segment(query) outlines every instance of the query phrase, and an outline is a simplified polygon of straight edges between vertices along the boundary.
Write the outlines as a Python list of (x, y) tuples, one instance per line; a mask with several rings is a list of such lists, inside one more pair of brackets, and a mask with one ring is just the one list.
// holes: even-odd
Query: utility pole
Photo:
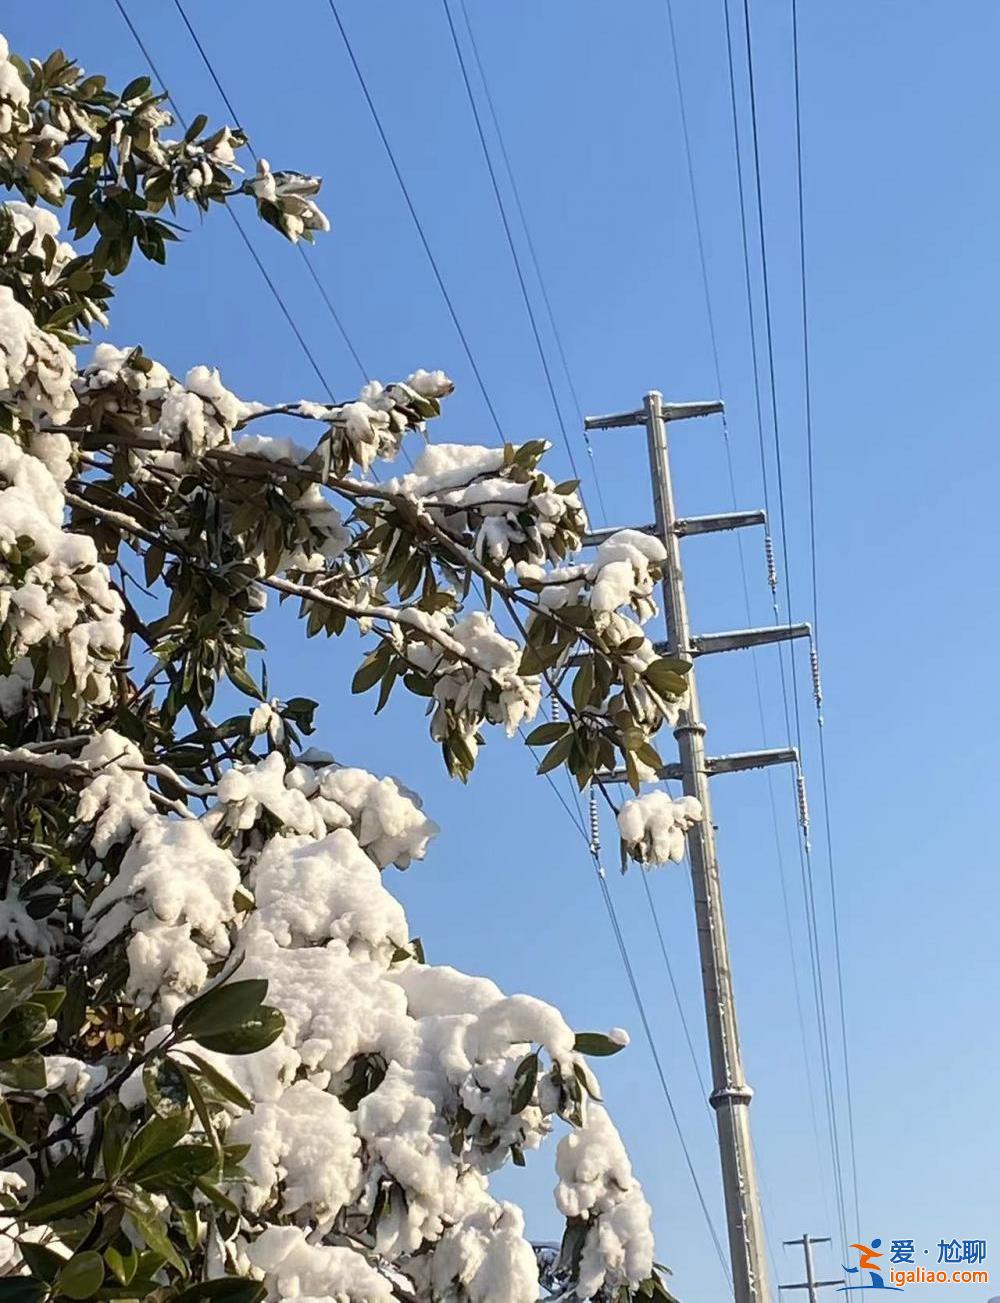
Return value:
[[(734, 1287), (735, 1303), (771, 1303), (765, 1240), (749, 1120), (749, 1106), (753, 1093), (744, 1076), (740, 1046), (709, 788), (709, 775), (798, 761), (797, 751), (789, 748), (711, 758), (705, 754), (705, 727), (700, 710), (694, 672), (689, 677), (689, 701), (675, 729), (681, 763), (664, 765), (660, 777), (681, 779), (684, 792), (700, 800), (704, 818), (690, 830), (689, 848), (712, 1075), (710, 1102), (716, 1116)], [(638, 411), (585, 419), (586, 429), (645, 426), (654, 496), (655, 522), (638, 528), (659, 538), (666, 548), (663, 580), (667, 641), (656, 648), (666, 655), (692, 661), (699, 656), (810, 635), (809, 625), (787, 625), (697, 637), (690, 628), (680, 547), (681, 537), (765, 524), (764, 512), (738, 512), (706, 517), (679, 518), (675, 510), (666, 427), (670, 421), (722, 412), (722, 402), (667, 404), (659, 392), (651, 391)], [(586, 543), (598, 543), (617, 531), (606, 528), (588, 536)], [(625, 782), (623, 772), (602, 775), (603, 782)]]
[(812, 1238), (806, 1233), (799, 1239), (782, 1242), (787, 1246), (795, 1245), (803, 1247), (805, 1257), (806, 1273), (806, 1282), (778, 1286), (780, 1290), (794, 1290), (807, 1289), (809, 1293), (808, 1297), (809, 1303), (819, 1303), (818, 1289), (827, 1287), (840, 1286), (844, 1284), (843, 1278), (825, 1281), (816, 1281), (812, 1253), (812, 1245), (832, 1242), (829, 1238)]

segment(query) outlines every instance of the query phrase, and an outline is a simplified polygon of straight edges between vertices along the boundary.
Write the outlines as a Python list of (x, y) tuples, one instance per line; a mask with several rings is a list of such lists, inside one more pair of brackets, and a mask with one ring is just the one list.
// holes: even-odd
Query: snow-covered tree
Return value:
[[(259, 167), (241, 180), (241, 133), (196, 119), (182, 137), (144, 76), (116, 94), (61, 53), (25, 65), (0, 41), (0, 183), (15, 197), (0, 205), (0, 964), (0, 1299), (466, 1300), (490, 1303), (669, 1297), (654, 1263), (649, 1211), (586, 1058), (622, 1048), (624, 1033), (576, 1035), (551, 1005), (426, 960), (385, 877), (423, 858), (437, 829), (407, 788), (303, 748), (316, 703), (268, 698), (252, 621), (269, 600), (297, 607), (306, 636), (360, 634), (367, 644), (352, 690), (378, 690), (379, 711), (396, 689), (426, 697), (430, 731), (451, 774), (467, 779), (491, 725), (512, 733), (534, 719), (545, 693), (562, 702), (561, 720), (537, 725), (528, 742), (547, 747), (540, 769), (566, 765), (583, 788), (597, 770), (625, 764), (636, 789), (660, 762), (651, 740), (684, 700), (686, 665), (658, 657), (644, 631), (663, 554), (656, 540), (626, 531), (574, 562), (586, 524), (575, 482), (556, 484), (540, 467), (544, 442), (485, 447), (428, 442), (406, 474), (379, 473), (439, 412), (453, 385), (440, 370), (367, 385), (354, 402), (245, 402), (203, 364), (178, 379), (139, 347), (88, 343), (134, 250), (159, 263), (178, 230), (165, 211), (246, 202), (292, 242), (327, 229), (315, 178)], [(537, 1147), (558, 1124), (556, 1202), (567, 1223), (561, 1251), (534, 1251), (519, 1208), (490, 1196), (489, 1174)], [(622, 809), (622, 843), (637, 860), (677, 858), (695, 806), (654, 792)], [(253, 700), (245, 713), (214, 719), (217, 689), (224, 680)]]

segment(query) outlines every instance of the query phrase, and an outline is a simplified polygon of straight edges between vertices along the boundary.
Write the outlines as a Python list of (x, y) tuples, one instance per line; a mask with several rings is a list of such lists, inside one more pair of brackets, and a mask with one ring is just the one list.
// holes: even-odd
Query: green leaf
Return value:
[(48, 1293), (48, 1287), (43, 1283), (28, 1278), (20, 1277), (0, 1279), (0, 1303), (41, 1303)]
[(215, 1052), (231, 1055), (243, 1055), (257, 1052), (272, 1044), (281, 1034), (285, 1026), (284, 1017), (278, 1009), (261, 1005), (256, 1012), (243, 1020), (239, 1025), (220, 1032), (208, 1034), (200, 1033), (193, 1036), (198, 1044)]
[[(661, 658), (654, 661), (644, 670), (644, 676), (657, 692), (672, 698), (682, 695), (687, 689), (688, 685), (684, 676), (691, 667), (689, 662)], [(678, 667), (685, 667), (683, 671)]]
[(511, 1113), (520, 1113), (530, 1102), (534, 1092), (539, 1068), (539, 1061), (537, 1053), (531, 1053), (521, 1060), (515, 1072), (511, 1092)]
[(101, 1145), (102, 1159), (105, 1177), (111, 1182), (119, 1175), (127, 1135), (131, 1122), (129, 1114), (120, 1103), (116, 1102), (103, 1117), (103, 1129)]
[(134, 1172), (134, 1179), (145, 1189), (155, 1193), (164, 1193), (174, 1186), (189, 1186), (199, 1177), (205, 1175), (217, 1167), (217, 1152), (211, 1144), (178, 1145), (167, 1152), (159, 1154)]
[(528, 734), (525, 740), (528, 746), (537, 746), (546, 745), (557, 740), (572, 727), (568, 721), (554, 721), (549, 723), (544, 723), (538, 726)]
[(267, 992), (267, 981), (262, 979), (251, 979), (221, 984), (210, 989), (179, 1009), (172, 1020), (173, 1030), (195, 1038), (200, 1034), (211, 1034), (225, 1031), (254, 1013), (260, 1008)]
[(352, 694), (358, 695), (368, 690), (381, 680), (389, 664), (391, 653), (388, 644), (383, 643), (365, 659), (353, 677), (351, 688)]
[(235, 1083), (202, 1057), (186, 1050), (185, 1055), (195, 1066), (198, 1072), (220, 1097), (247, 1111), (254, 1111), (254, 1102), (238, 1088)]
[(121, 100), (128, 100), (145, 95), (150, 88), (151, 82), (149, 76), (140, 76), (131, 81), (121, 93)]
[(123, 1190), (119, 1196), (137, 1229), (145, 1239), (146, 1245), (161, 1257), (179, 1270), (184, 1276), (188, 1276), (188, 1270), (170, 1240), (167, 1233), (149, 1196), (138, 1190)]
[(185, 1080), (189, 1095), (205, 1135), (211, 1144), (216, 1166), (221, 1167), (223, 1160), (222, 1147), (212, 1121), (207, 1103), (194, 1075), (184, 1068), (180, 1068)]
[(188, 1132), (191, 1124), (191, 1113), (186, 1110), (167, 1117), (155, 1116), (138, 1130), (127, 1143), (122, 1160), (122, 1172), (129, 1173), (142, 1168), (158, 1155), (173, 1149)]
[(240, 691), (256, 700), (263, 700), (263, 695), (259, 687), (242, 664), (234, 662), (228, 665), (226, 672), (229, 679)]
[(103, 1282), (105, 1267), (104, 1261), (100, 1254), (92, 1250), (76, 1254), (67, 1262), (60, 1272), (57, 1283), (58, 1292), (68, 1298), (79, 1300), (93, 1297)]
[(231, 1216), (239, 1216), (240, 1210), (236, 1204), (231, 1200), (215, 1185), (203, 1177), (198, 1177), (195, 1182), (197, 1189), (222, 1211)]
[(31, 1273), (33, 1279), (52, 1282), (66, 1262), (66, 1258), (41, 1244), (31, 1242), (18, 1236), (18, 1248)]
[(572, 689), (572, 699), (577, 711), (581, 711), (590, 704), (595, 684), (594, 661), (590, 655), (579, 668), (573, 682)]
[(528, 645), (523, 651), (518, 672), (522, 675), (526, 676), (539, 674), (557, 661), (562, 652), (562, 646), (558, 642), (551, 645), (543, 646)]
[(47, 1079), (44, 1060), (41, 1054), (35, 1052), (7, 1062), (0, 1062), (0, 1084), (16, 1090), (30, 1091), (44, 1089)]
[(0, 969), (0, 988), (13, 991), (25, 999), (40, 987), (45, 975), (45, 961), (39, 958), (21, 965)]
[(591, 1056), (608, 1056), (616, 1054), (626, 1047), (604, 1034), (595, 1032), (581, 1032), (576, 1034), (574, 1046), (576, 1052)]
[(128, 1254), (123, 1254), (114, 1246), (109, 1246), (105, 1251), (104, 1256), (109, 1268), (117, 1279), (123, 1286), (127, 1286), (133, 1278), (138, 1268), (138, 1255), (131, 1245)]
[(66, 996), (65, 989), (53, 989), (51, 990), (37, 990), (32, 997), (32, 1002), (42, 1005), (50, 1018), (54, 1018), (63, 1004)]
[(559, 740), (547, 753), (537, 768), (537, 774), (542, 775), (554, 769), (568, 758), (573, 745), (573, 733), (568, 733)]
[(198, 114), (192, 121), (185, 134), (185, 141), (190, 142), (198, 138), (204, 130), (208, 122), (208, 117), (204, 114)]
[(71, 1155), (55, 1167), (42, 1187), (19, 1215), (21, 1220), (31, 1225), (41, 1224), (57, 1217), (66, 1217), (92, 1205), (106, 1189), (105, 1182), (80, 1174), (76, 1159)]

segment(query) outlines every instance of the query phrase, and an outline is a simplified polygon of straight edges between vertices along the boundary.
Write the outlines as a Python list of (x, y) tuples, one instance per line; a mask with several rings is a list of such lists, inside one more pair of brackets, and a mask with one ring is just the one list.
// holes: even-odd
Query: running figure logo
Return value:
[(882, 1242), (880, 1238), (874, 1238), (870, 1246), (862, 1244), (851, 1244), (851, 1248), (859, 1251), (859, 1265), (855, 1267), (843, 1266), (848, 1276), (857, 1275), (861, 1282), (866, 1271), (870, 1279), (870, 1283), (849, 1284), (842, 1286), (838, 1292), (852, 1292), (871, 1289), (902, 1291), (902, 1287), (886, 1285), (881, 1270), (876, 1260), (884, 1255), (879, 1250)]

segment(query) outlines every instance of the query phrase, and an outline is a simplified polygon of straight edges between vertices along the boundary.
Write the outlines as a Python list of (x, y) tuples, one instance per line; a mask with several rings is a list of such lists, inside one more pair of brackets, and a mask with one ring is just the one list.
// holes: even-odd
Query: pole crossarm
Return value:
[(652, 523), (640, 525), (614, 526), (603, 528), (589, 532), (583, 535), (581, 541), (581, 547), (597, 546), (625, 529), (649, 535), (657, 535), (657, 526)]
[[(759, 510), (723, 513), (711, 515), (678, 519), (673, 526), (675, 535), (682, 536), (726, 531), (766, 524), (766, 512)], [(656, 536), (658, 527), (653, 523), (639, 525), (605, 527), (582, 535), (581, 546), (586, 547), (597, 546), (625, 529)]]
[[(706, 773), (710, 776), (744, 771), (784, 764), (798, 764), (799, 752), (795, 747), (767, 749), (758, 751), (731, 754), (718, 757), (706, 757), (704, 763)], [(669, 762), (657, 771), (660, 779), (677, 781), (683, 777), (682, 764)], [(622, 784), (629, 782), (625, 769), (617, 769), (601, 774), (601, 783)]]
[[(666, 404), (659, 395), (658, 417), (664, 422), (723, 413), (725, 409), (724, 403), (720, 401), (693, 402), (678, 404)], [(595, 429), (607, 429), (647, 425), (647, 410), (645, 406), (635, 411), (611, 415), (588, 417), (584, 418), (584, 428), (588, 430)]]
[[(807, 623), (796, 623), (701, 635), (690, 635), (690, 651), (696, 656), (743, 649), (792, 640), (811, 637), (811, 626)], [(662, 652), (670, 650), (666, 642), (654, 644), (655, 650)]]
[(801, 1247), (804, 1252), (807, 1280), (800, 1282), (779, 1285), (779, 1291), (809, 1290), (809, 1303), (819, 1303), (818, 1290), (824, 1288), (841, 1287), (845, 1283), (843, 1278), (832, 1280), (816, 1280), (812, 1251), (813, 1245), (831, 1243), (830, 1237), (811, 1237), (807, 1233), (798, 1239), (783, 1241), (783, 1245)]
[(766, 525), (767, 517), (763, 510), (722, 513), (711, 515), (678, 519), (674, 525), (674, 532), (679, 536), (684, 536), (724, 531), (761, 525)]

